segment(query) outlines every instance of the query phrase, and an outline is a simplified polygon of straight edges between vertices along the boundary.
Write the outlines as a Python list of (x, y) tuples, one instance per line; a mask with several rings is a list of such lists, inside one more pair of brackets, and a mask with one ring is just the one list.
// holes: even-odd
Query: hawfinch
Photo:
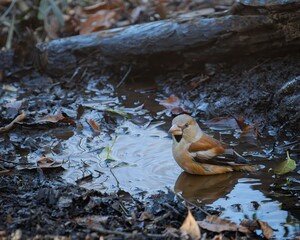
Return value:
[(172, 148), (174, 158), (181, 168), (190, 174), (205, 175), (211, 175), (243, 170), (246, 171), (255, 171), (257, 167), (248, 163), (247, 160), (242, 157), (232, 149), (226, 149), (222, 143), (204, 133), (195, 120), (195, 119), (188, 115), (184, 114), (174, 117), (172, 125), (168, 132), (172, 134), (173, 143)]

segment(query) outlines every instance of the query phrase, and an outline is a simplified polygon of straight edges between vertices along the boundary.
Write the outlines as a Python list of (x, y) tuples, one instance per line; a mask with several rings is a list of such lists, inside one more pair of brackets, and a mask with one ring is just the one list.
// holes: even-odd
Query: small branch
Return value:
[(153, 238), (158, 238), (165, 239), (166, 236), (164, 235), (156, 234), (138, 233), (129, 233), (117, 231), (108, 230), (101, 228), (93, 227), (89, 228), (97, 232), (102, 234), (106, 234), (108, 235), (110, 234), (115, 235), (119, 235), (127, 238), (138, 239), (140, 238), (137, 236), (143, 237), (141, 236), (145, 236)]
[(132, 69), (131, 65), (128, 70), (125, 75), (124, 75), (122, 79), (116, 87), (117, 88), (119, 88), (125, 81), (130, 73)]
[(4, 127), (0, 128), (0, 133), (3, 133), (8, 131), (12, 129), (15, 123), (20, 122), (24, 120), (26, 116), (26, 114), (23, 110), (20, 115), (19, 115), (9, 124)]

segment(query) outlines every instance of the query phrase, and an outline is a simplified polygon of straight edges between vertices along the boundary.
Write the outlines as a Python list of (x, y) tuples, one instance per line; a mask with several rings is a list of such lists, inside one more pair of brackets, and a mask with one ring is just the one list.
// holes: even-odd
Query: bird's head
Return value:
[(178, 142), (180, 142), (183, 137), (186, 141), (191, 143), (196, 141), (200, 139), (203, 133), (199, 126), (195, 120), (195, 119), (190, 116), (186, 114), (182, 114), (175, 117), (172, 122), (172, 126), (169, 130), (169, 134), (170, 132), (173, 136), (173, 140), (174, 139)]

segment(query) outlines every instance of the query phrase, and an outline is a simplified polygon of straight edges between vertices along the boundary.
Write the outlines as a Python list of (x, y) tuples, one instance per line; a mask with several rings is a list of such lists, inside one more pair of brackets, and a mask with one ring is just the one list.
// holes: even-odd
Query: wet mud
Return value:
[[(0, 204), (2, 210), (0, 214), (0, 237), (40, 238), (51, 239), (57, 236), (64, 236), (76, 239), (97, 239), (101, 236), (112, 238), (146, 239), (161, 238), (179, 239), (181, 235), (179, 229), (185, 218), (189, 205), (195, 218), (200, 222), (209, 212), (237, 223), (243, 219), (259, 219), (268, 223), (275, 231), (275, 237), (282, 239), (298, 236), (300, 227), (299, 194), (299, 167), (284, 175), (277, 175), (271, 170), (286, 158), (286, 151), (297, 163), (299, 159), (299, 86), (298, 82), (300, 60), (298, 54), (271, 59), (251, 58), (238, 62), (232, 60), (225, 64), (208, 64), (161, 74), (144, 75), (139, 72), (128, 76), (120, 86), (122, 77), (111, 72), (99, 74), (88, 70), (77, 76), (56, 79), (40, 74), (32, 68), (17, 68), (12, 72), (7, 72), (0, 93), (1, 126), (8, 126), (23, 110), (27, 118), (14, 124), (13, 128), (0, 133)], [(237, 151), (254, 163), (262, 166), (262, 170), (251, 174), (239, 172), (214, 176), (192, 176), (182, 172), (173, 159), (171, 151), (171, 138), (167, 133), (172, 117), (182, 112), (187, 112), (196, 118), (205, 132), (235, 147)], [(261, 231), (249, 234), (237, 233), (248, 239), (262, 237)], [(217, 234), (201, 229), (208, 240)], [(168, 100), (171, 95), (177, 95), (178, 102)], [(236, 235), (227, 231), (223, 234), (229, 238)]]

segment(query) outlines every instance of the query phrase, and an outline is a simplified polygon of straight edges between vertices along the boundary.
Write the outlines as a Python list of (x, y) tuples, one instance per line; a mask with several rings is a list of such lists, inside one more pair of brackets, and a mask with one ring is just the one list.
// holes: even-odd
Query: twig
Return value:
[(12, 19), (11, 21), (9, 30), (7, 39), (6, 44), (6, 49), (11, 49), (12, 42), (14, 30), (15, 28), (15, 10), (13, 13)]
[(117, 88), (118, 88), (124, 83), (132, 69), (131, 65), (128, 70), (125, 75), (124, 75), (122, 79), (116, 87)]
[(11, 161), (5, 160), (1, 158), (0, 157), (0, 161), (3, 162), (9, 163), (12, 164), (17, 165), (19, 164)]
[(163, 215), (154, 219), (152, 222), (152, 223), (156, 223), (161, 221), (167, 218), (173, 214), (170, 212), (168, 212)]
[(171, 209), (178, 215), (180, 215), (179, 211), (178, 211), (168, 203), (164, 203), (163, 205)]
[(143, 236), (143, 235), (148, 237), (155, 238), (160, 238), (165, 239), (166, 236), (164, 235), (156, 234), (138, 233), (130, 233), (117, 231), (109, 230), (92, 226), (93, 227), (88, 227), (91, 229), (98, 232), (98, 233), (105, 234), (110, 235), (108, 234), (118, 235), (129, 238), (130, 237), (134, 239), (138, 239), (138, 236)]
[(199, 206), (198, 206), (195, 204), (185, 199), (177, 193), (174, 192), (175, 195), (182, 200), (183, 200), (187, 203), (191, 205), (192, 205), (192, 206), (197, 208), (205, 214), (210, 216), (212, 214), (210, 214), (202, 208)]
[(13, 0), (10, 5), (5, 12), (4, 12), (0, 18), (0, 21), (3, 21), (6, 16), (7, 15), (8, 15), (11, 10), (12, 10), (14, 6), (17, 1), (18, 0)]
[(26, 115), (26, 114), (23, 110), (20, 115), (19, 115), (9, 124), (4, 127), (0, 128), (0, 133), (3, 133), (8, 131), (12, 129), (14, 124), (17, 122), (19, 122), (25, 119)]
[(260, 63), (256, 65), (247, 71), (247, 73), (249, 73), (262, 65), (270, 61), (272, 59), (267, 58), (269, 59), (267, 59)]

